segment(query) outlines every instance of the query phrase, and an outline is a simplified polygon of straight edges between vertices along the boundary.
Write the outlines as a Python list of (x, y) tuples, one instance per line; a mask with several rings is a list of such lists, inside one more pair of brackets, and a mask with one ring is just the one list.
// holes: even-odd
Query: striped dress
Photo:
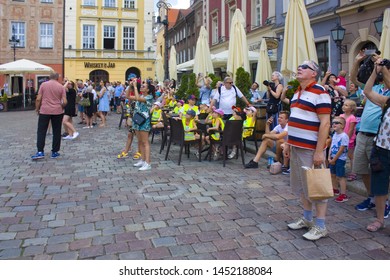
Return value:
[(315, 150), (317, 144), (320, 121), (317, 115), (326, 114), (330, 115), (331, 111), (331, 99), (327, 91), (320, 85), (313, 82), (304, 89), (298, 88), (291, 101), (291, 112), (288, 124), (289, 125), (288, 138), (288, 143), (293, 146), (311, 150)]

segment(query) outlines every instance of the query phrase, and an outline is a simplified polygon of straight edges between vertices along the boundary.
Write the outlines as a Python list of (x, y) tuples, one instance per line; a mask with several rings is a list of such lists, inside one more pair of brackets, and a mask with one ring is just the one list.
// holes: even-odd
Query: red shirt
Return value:
[(54, 80), (50, 80), (43, 83), (40, 87), (38, 94), (41, 94), (42, 97), (40, 111), (38, 113), (48, 115), (58, 115), (63, 114), (64, 110), (62, 106), (62, 101), (66, 96), (66, 92), (64, 87), (58, 82)]

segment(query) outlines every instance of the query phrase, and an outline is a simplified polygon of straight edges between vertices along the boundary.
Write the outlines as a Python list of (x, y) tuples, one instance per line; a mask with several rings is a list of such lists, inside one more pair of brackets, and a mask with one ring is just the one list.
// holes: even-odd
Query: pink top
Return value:
[[(346, 119), (346, 124), (344, 130), (344, 132), (348, 135), (349, 130), (352, 123), (355, 123), (355, 127), (351, 137), (349, 139), (349, 147), (354, 147), (354, 145), (356, 137), (356, 125), (357, 121), (355, 116), (352, 114), (347, 118)], [(339, 116), (345, 118), (345, 114), (342, 114)]]
[(345, 77), (341, 76), (336, 77), (338, 78), (339, 82), (338, 81), (337, 85), (341, 86), (339, 85), (346, 87), (347, 83)]
[(58, 115), (63, 114), (64, 110), (62, 106), (62, 101), (66, 96), (66, 92), (64, 87), (58, 82), (54, 80), (50, 80), (41, 84), (38, 94), (42, 94), (42, 100), (40, 109), (39, 113), (47, 115)]

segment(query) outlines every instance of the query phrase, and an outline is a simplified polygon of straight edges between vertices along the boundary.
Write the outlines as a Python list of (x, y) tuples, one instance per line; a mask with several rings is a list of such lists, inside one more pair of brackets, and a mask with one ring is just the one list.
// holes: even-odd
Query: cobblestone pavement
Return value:
[[(133, 159), (117, 160), (116, 155), (123, 148), (127, 133), (125, 129), (117, 130), (119, 115), (109, 115), (108, 120), (109, 128), (82, 129), (78, 124), (80, 136), (76, 141), (62, 141), (61, 159), (50, 159), (51, 136), (47, 138), (45, 159), (33, 163), (29, 157), (36, 152), (36, 135), (37, 117), (33, 111), (0, 113), (1, 149), (0, 166), (0, 259), (223, 259), (390, 259), (390, 230), (386, 228), (376, 233), (366, 232), (365, 227), (369, 220), (374, 218), (374, 211), (361, 212), (354, 210), (354, 206), (364, 198), (360, 195), (352, 192), (350, 201), (340, 204), (330, 201), (327, 222), (329, 236), (313, 243), (302, 238), (303, 230), (292, 231), (287, 229), (286, 223), (302, 215), (302, 209), (297, 199), (290, 191), (288, 175), (270, 175), (265, 167), (265, 159), (261, 163), (261, 168), (244, 170), (239, 160), (229, 160), (223, 169), (221, 161), (197, 162), (194, 156), (184, 157), (181, 166), (177, 166), (178, 148), (173, 146), (169, 161), (164, 160), (164, 154), (158, 154), (161, 140), (159, 134), (152, 145), (152, 171), (141, 172), (132, 166)], [(246, 162), (253, 156), (247, 153)]]

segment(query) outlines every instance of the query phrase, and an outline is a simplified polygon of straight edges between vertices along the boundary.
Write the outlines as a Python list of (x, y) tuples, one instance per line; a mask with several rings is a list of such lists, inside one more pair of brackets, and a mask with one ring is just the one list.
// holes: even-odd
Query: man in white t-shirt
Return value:
[[(256, 154), (255, 158), (245, 165), (245, 168), (258, 168), (258, 163), (260, 159), (267, 149), (268, 148), (272, 148), (270, 149), (276, 148), (276, 153), (275, 151), (276, 156), (275, 161), (279, 161), (282, 154), (282, 146), (285, 141), (287, 141), (288, 131), (288, 125), (289, 113), (286, 111), (279, 112), (278, 121), (279, 124), (270, 132), (270, 126), (273, 120), (272, 117), (267, 120), (266, 124), (265, 133), (262, 137), (262, 141), (260, 146)], [(288, 166), (285, 163), (284, 166)]]
[(223, 110), (225, 114), (224, 113), (223, 119), (226, 120), (230, 119), (233, 113), (232, 106), (236, 106), (236, 97), (240, 98), (245, 102), (248, 107), (250, 104), (246, 98), (243, 94), (237, 87), (233, 86), (233, 81), (231, 77), (225, 77), (224, 82), (220, 89), (220, 92), (217, 91), (215, 95), (214, 94), (213, 99), (210, 104), (210, 111), (217, 102), (219, 105), (219, 109)]

